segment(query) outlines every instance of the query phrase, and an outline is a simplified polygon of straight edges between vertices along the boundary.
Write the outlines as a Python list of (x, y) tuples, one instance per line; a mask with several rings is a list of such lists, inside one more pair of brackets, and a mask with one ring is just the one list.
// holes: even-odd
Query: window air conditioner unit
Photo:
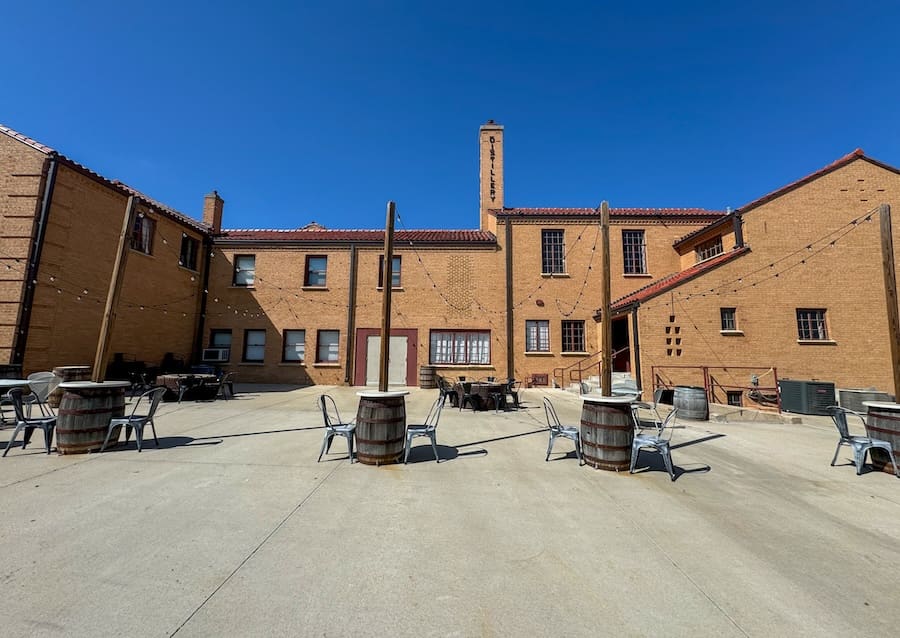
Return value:
[(230, 348), (208, 348), (203, 350), (202, 355), (202, 360), (205, 362), (228, 362), (230, 355)]

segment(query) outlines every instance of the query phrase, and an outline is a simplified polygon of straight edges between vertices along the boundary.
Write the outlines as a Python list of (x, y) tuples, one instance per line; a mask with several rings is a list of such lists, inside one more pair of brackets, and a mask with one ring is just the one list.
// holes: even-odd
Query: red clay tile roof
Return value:
[[(610, 217), (683, 217), (716, 218), (726, 215), (726, 212), (699, 208), (610, 208)], [(497, 216), (587, 216), (599, 216), (599, 210), (595, 208), (528, 208), (510, 207), (501, 209), (490, 209), (489, 212)]]
[(125, 184), (117, 180), (108, 179), (66, 156), (61, 154), (54, 149), (5, 126), (0, 125), (0, 132), (47, 155), (56, 155), (60, 161), (75, 170), (87, 176), (127, 195), (134, 195), (161, 213), (195, 229), (205, 233), (209, 233), (209, 228), (200, 222), (154, 200)]
[(749, 247), (737, 248), (711, 259), (706, 260), (681, 271), (655, 281), (614, 301), (611, 306), (613, 310), (621, 310), (632, 304), (643, 302), (669, 290), (750, 251)]
[[(216, 243), (235, 241), (251, 243), (258, 242), (266, 243), (311, 242), (361, 242), (384, 243), (385, 230), (344, 229), (226, 229), (216, 236)], [(476, 244), (495, 245), (496, 239), (492, 233), (475, 230), (397, 230), (394, 236), (395, 246), (399, 248), (405, 242), (436, 244)]]

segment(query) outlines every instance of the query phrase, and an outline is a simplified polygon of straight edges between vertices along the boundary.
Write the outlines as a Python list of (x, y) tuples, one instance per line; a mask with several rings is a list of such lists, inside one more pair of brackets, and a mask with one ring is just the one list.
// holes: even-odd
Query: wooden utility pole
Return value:
[(892, 369), (894, 382), (895, 397), (900, 398), (900, 311), (898, 311), (898, 299), (892, 233), (890, 204), (881, 204), (879, 208), (883, 272), (884, 279)]
[(604, 201), (601, 204), (601, 265), (602, 277), (601, 320), (601, 396), (612, 396), (611, 388), (612, 378), (612, 340), (611, 293), (609, 223), (609, 209), (608, 202)]
[(383, 312), (380, 349), (379, 390), (384, 392), (388, 390), (390, 344), (391, 316), (392, 270), (395, 204), (392, 200), (387, 203), (387, 213), (384, 252), (383, 275)]
[(118, 244), (118, 250), (111, 275), (111, 279), (97, 346), (92, 375), (92, 382), (101, 382), (105, 379), (106, 363), (110, 336), (112, 332), (116, 316), (116, 310), (122, 286), (129, 248), (129, 238), (134, 225), (135, 198), (133, 195), (128, 198), (122, 227)]

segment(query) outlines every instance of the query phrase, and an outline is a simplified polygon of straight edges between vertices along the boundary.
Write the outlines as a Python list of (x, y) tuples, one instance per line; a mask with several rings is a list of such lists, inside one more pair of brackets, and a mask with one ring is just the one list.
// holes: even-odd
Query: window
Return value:
[(549, 320), (526, 320), (526, 352), (550, 352)]
[(244, 331), (244, 339), (243, 362), (264, 362), (266, 334), (265, 330), (248, 329)]
[(798, 337), (799, 340), (828, 340), (825, 318), (825, 309), (797, 309)]
[(584, 321), (563, 320), (562, 323), (562, 352), (585, 352), (584, 327)]
[(335, 330), (319, 330), (317, 336), (317, 348), (316, 363), (334, 363), (339, 362), (339, 331)]
[[(397, 288), (401, 287), (401, 257), (396, 255), (392, 256), (392, 287)], [(381, 288), (384, 284), (384, 255), (379, 255), (378, 287)]]
[(144, 213), (138, 213), (133, 226), (130, 244), (131, 248), (146, 254), (152, 254), (152, 247), (155, 222)]
[(326, 283), (327, 256), (306, 256), (306, 269), (305, 273), (304, 286), (311, 287), (325, 287)]
[(429, 359), (431, 364), (457, 364), (488, 365), (490, 361), (490, 332), (485, 330), (475, 331), (432, 331), (430, 335), (430, 352)]
[(180, 256), (178, 264), (191, 270), (197, 270), (197, 260), (199, 241), (184, 234), (183, 233), (182, 239)]
[(624, 274), (647, 274), (646, 259), (646, 248), (644, 230), (623, 230), (622, 232), (624, 267)]
[(698, 245), (695, 250), (696, 260), (698, 262), (714, 257), (723, 253), (723, 245), (721, 235), (711, 240)]
[(255, 281), (255, 255), (235, 255), (234, 267), (233, 286), (239, 286), (250, 287), (254, 285)]
[(742, 406), (742, 401), (743, 391), (739, 390), (727, 390), (726, 393), (727, 401), (727, 405), (731, 406), (740, 407)]
[(564, 230), (542, 230), (542, 274), (565, 273), (565, 263)]
[(212, 329), (210, 335), (210, 348), (230, 348), (232, 343), (232, 331), (229, 329)]
[(305, 359), (305, 330), (285, 330), (283, 336), (283, 362), (303, 362)]
[(721, 331), (737, 331), (736, 318), (736, 308), (720, 308), (721, 326)]

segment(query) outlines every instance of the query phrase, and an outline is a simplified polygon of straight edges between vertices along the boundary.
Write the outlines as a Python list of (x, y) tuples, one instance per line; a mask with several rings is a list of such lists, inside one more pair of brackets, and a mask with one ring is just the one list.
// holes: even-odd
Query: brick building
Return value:
[[(128, 196), (137, 194), (142, 215), (133, 230), (121, 304), (110, 351), (154, 363), (168, 353), (197, 362), (205, 360), (237, 372), (239, 380), (305, 384), (376, 384), (385, 268), (383, 230), (326, 229), (314, 223), (298, 229), (223, 229), (224, 202), (215, 192), (206, 196), (201, 223), (106, 178), (11, 130), (0, 128), (1, 263), (7, 265), (0, 295), (0, 359), (23, 364), (24, 372), (92, 361), (115, 250)], [(833, 380), (841, 386), (889, 388), (892, 378), (887, 340), (877, 224), (865, 220), (878, 203), (898, 203), (899, 171), (856, 152), (813, 174), (737, 210), (611, 208), (611, 245), (614, 369), (633, 373), (648, 388), (660, 377), (675, 383), (698, 383), (701, 366), (777, 368), (780, 376)], [(526, 208), (505, 206), (503, 127), (490, 121), (479, 130), (479, 228), (470, 230), (397, 230), (390, 273), (392, 289), (391, 384), (416, 385), (423, 365), (447, 376), (545, 377), (560, 384), (598, 371), (600, 282), (599, 215), (594, 208)], [(719, 372), (719, 379), (747, 382), (745, 372)]]

